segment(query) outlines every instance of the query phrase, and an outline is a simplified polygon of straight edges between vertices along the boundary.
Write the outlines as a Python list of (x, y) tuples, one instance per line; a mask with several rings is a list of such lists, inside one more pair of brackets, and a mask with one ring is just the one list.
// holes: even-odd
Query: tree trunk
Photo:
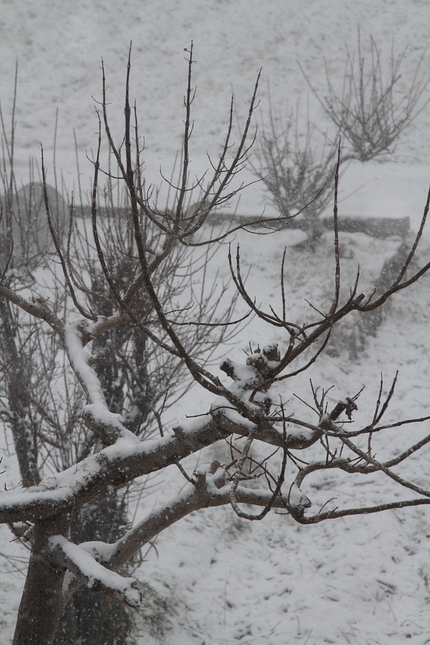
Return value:
[(23, 486), (30, 486), (38, 483), (40, 479), (37, 464), (37, 451), (36, 444), (30, 428), (28, 411), (31, 367), (25, 361), (25, 355), (18, 351), (9, 306), (5, 300), (0, 299), (0, 352), (7, 367), (6, 375), (7, 387), (7, 394), (10, 412), (10, 417), (9, 421), (13, 436)]
[(62, 584), (66, 570), (53, 564), (50, 559), (46, 547), (49, 537), (60, 534), (67, 534), (69, 520), (64, 514), (52, 519), (35, 521), (33, 543), (25, 585), (18, 613), (16, 628), (12, 645), (51, 645), (63, 610)]

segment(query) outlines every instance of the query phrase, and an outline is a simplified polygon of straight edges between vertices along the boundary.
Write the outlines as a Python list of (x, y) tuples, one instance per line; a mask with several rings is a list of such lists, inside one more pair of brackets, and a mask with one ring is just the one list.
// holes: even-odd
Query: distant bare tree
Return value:
[(383, 55), (374, 38), (370, 36), (370, 47), (366, 56), (363, 52), (359, 32), (356, 52), (352, 52), (347, 47), (347, 55), (343, 77), (343, 86), (340, 94), (336, 89), (326, 62), (326, 74), (328, 94), (322, 97), (309, 80), (310, 86), (328, 116), (351, 147), (350, 157), (365, 162), (391, 152), (400, 135), (428, 104), (430, 99), (425, 100), (424, 95), (430, 81), (429, 76), (422, 71), (424, 53), (410, 75), (408, 87), (404, 83), (405, 75), (402, 71), (408, 52), (408, 47), (396, 55), (393, 45), (387, 71), (384, 70)]
[[(383, 53), (371, 36), (369, 51), (364, 54), (359, 33), (357, 47), (354, 52), (347, 48), (345, 67), (342, 75), (343, 85), (339, 91), (333, 77), (333, 73), (326, 62), (327, 93), (323, 95), (301, 69), (313, 93), (341, 137), (345, 148), (340, 163), (345, 164), (354, 159), (364, 162), (390, 154), (403, 131), (407, 128), (427, 105), (430, 99), (424, 98), (430, 79), (423, 71), (423, 55), (415, 66), (408, 87), (404, 86), (402, 70), (408, 53), (407, 47), (397, 55), (392, 48), (387, 70), (383, 62)], [(299, 122), (299, 110), (287, 112), (285, 116), (270, 105), (268, 125), (263, 127), (256, 150), (257, 163), (253, 164), (254, 173), (264, 182), (270, 200), (280, 213), (299, 216), (285, 223), (288, 227), (299, 228), (308, 232), (310, 245), (314, 246), (326, 228), (325, 223), (318, 219), (318, 215), (326, 208), (330, 200), (331, 188), (335, 165), (337, 144), (336, 137), (319, 132), (308, 119), (302, 133)], [(343, 222), (344, 226), (354, 227), (348, 222)], [(372, 225), (366, 228), (371, 234)]]
[(307, 121), (304, 134), (301, 134), (296, 115), (292, 111), (284, 118), (270, 106), (268, 125), (263, 127), (258, 140), (256, 150), (257, 162), (252, 164), (253, 171), (264, 184), (273, 204), (286, 220), (283, 226), (303, 229), (309, 232), (309, 244), (314, 245), (326, 229), (319, 218), (320, 213), (327, 207), (332, 198), (332, 190), (338, 146), (336, 141), (331, 142)]

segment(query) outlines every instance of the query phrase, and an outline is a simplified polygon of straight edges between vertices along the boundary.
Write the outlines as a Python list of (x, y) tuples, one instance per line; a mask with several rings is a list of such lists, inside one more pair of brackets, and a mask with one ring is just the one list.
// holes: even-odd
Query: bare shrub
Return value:
[(271, 108), (269, 114), (269, 126), (263, 127), (257, 142), (255, 153), (257, 163), (252, 163), (253, 172), (263, 181), (270, 200), (280, 214), (285, 218), (284, 226), (298, 228), (307, 231), (309, 235), (309, 242), (312, 246), (320, 237), (325, 230), (319, 221), (319, 215), (328, 205), (332, 197), (332, 183), (336, 166), (337, 144), (330, 143), (327, 138), (307, 121), (304, 135), (300, 133), (296, 117), (291, 111), (285, 119)]
[(409, 86), (405, 87), (403, 70), (408, 53), (408, 47), (396, 54), (393, 46), (386, 70), (383, 61), (383, 54), (372, 36), (368, 53), (364, 55), (359, 32), (356, 52), (352, 52), (348, 47), (343, 77), (343, 84), (340, 91), (335, 87), (332, 75), (326, 62), (327, 94), (322, 97), (319, 91), (308, 81), (314, 93), (328, 116), (351, 147), (350, 156), (363, 162), (391, 153), (402, 132), (409, 126), (430, 101), (423, 96), (430, 82), (428, 75), (422, 71), (424, 55), (423, 53), (410, 76)]

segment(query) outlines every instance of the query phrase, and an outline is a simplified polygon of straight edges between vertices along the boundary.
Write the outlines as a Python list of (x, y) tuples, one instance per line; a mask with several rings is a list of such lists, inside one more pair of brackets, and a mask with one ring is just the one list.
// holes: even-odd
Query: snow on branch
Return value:
[(0, 492), (0, 523), (42, 519), (55, 516), (60, 510), (65, 512), (80, 507), (94, 497), (108, 485), (124, 484), (136, 477), (160, 470), (195, 452), (219, 440), (227, 437), (229, 433), (218, 426), (209, 414), (197, 419), (191, 419), (180, 428), (176, 428), (172, 436), (135, 443), (119, 439), (115, 443), (88, 457), (65, 471), (44, 479), (37, 485), (22, 489)]
[(123, 425), (121, 416), (109, 411), (99, 378), (90, 364), (91, 356), (84, 348), (82, 340), (82, 332), (78, 323), (73, 323), (65, 326), (64, 338), (67, 351), (73, 368), (78, 378), (85, 390), (90, 402), (84, 409), (84, 419), (87, 425), (106, 445), (110, 445), (120, 438), (126, 439), (134, 443), (138, 443), (138, 438)]
[[(286, 419), (282, 417), (282, 431), (273, 423), (274, 417), (269, 415), (274, 404), (268, 393), (272, 384), (271, 373), (279, 367), (281, 359), (278, 345), (274, 344), (256, 348), (248, 354), (245, 364), (235, 362), (228, 358), (224, 359), (220, 365), (220, 369), (233, 381), (228, 390), (233, 398), (227, 395), (218, 397), (211, 406), (211, 414), (219, 426), (228, 432), (248, 436), (252, 435), (256, 439), (278, 447), (297, 449), (303, 449), (314, 443), (321, 435), (321, 428), (302, 423), (291, 418)], [(285, 422), (295, 423), (297, 427), (286, 430)]]
[(136, 580), (130, 577), (124, 577), (108, 569), (98, 562), (94, 558), (88, 551), (69, 541), (61, 535), (56, 535), (49, 538), (48, 543), (48, 548), (54, 561), (69, 570), (83, 583), (89, 588), (95, 591), (102, 591), (131, 607), (138, 607), (141, 601), (141, 595)]
[(286, 420), (298, 425), (297, 428), (288, 427), (285, 439), (282, 431), (277, 428), (268, 420), (262, 419), (258, 426), (245, 418), (223, 398), (219, 397), (211, 406), (211, 413), (217, 424), (229, 434), (235, 433), (243, 436), (247, 436), (252, 432), (255, 439), (279, 447), (286, 447), (290, 449), (302, 449), (314, 443), (319, 437), (321, 433), (319, 428), (310, 424), (304, 425), (299, 425), (300, 421), (292, 418)]

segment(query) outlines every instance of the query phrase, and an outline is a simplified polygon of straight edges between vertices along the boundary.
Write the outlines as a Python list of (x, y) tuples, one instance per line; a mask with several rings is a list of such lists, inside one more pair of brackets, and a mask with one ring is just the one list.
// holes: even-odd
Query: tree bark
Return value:
[(63, 610), (63, 601), (62, 586), (66, 569), (53, 564), (46, 548), (48, 538), (54, 535), (67, 533), (69, 521), (68, 516), (63, 514), (54, 518), (35, 522), (33, 542), (26, 581), (18, 613), (16, 628), (12, 645), (51, 645)]

